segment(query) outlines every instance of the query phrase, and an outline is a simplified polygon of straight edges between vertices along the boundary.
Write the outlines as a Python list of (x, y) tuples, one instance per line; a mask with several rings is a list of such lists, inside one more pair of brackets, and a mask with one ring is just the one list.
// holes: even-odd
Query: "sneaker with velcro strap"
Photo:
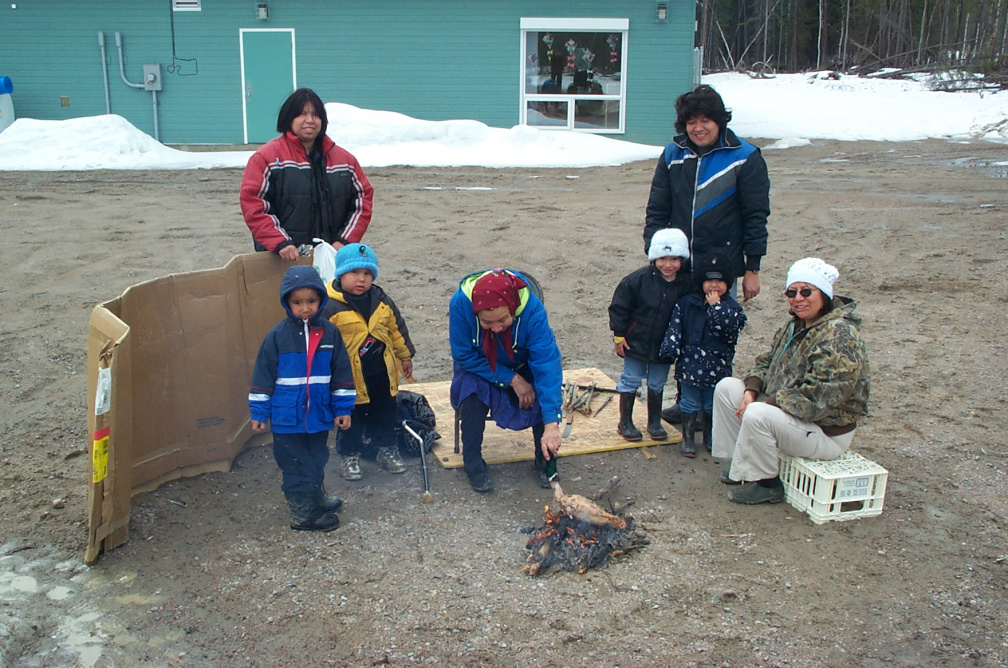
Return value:
[(393, 474), (399, 474), (407, 471), (407, 466), (401, 457), (398, 451), (398, 447), (394, 446), (390, 448), (379, 448), (376, 458), (377, 463), (384, 469)]
[(351, 481), (358, 481), (362, 479), (362, 471), (360, 465), (360, 455), (352, 455), (341, 458), (341, 474), (344, 480)]

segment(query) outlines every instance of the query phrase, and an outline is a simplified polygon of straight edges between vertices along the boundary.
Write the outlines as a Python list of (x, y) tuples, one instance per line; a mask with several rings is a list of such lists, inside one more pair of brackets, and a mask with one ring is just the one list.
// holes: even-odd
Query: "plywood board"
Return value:
[[(561, 457), (639, 447), (680, 443), (682, 439), (678, 431), (665, 425), (670, 439), (660, 442), (648, 440), (645, 427), (647, 415), (645, 403), (639, 400), (635, 408), (635, 423), (645, 436), (645, 440), (634, 443), (626, 441), (619, 436), (616, 427), (619, 417), (619, 396), (612, 392), (596, 392), (591, 401), (591, 416), (575, 411), (569, 435), (564, 439), (559, 453)], [(431, 451), (444, 469), (462, 468), (461, 443), (459, 453), (454, 453), (454, 412), (450, 403), (450, 381), (433, 383), (414, 383), (402, 388), (425, 395), (435, 413), (438, 431), (443, 435)], [(483, 443), (483, 458), (489, 465), (525, 461), (534, 460), (533, 440), (531, 430), (515, 431), (501, 429), (488, 420)], [(594, 381), (599, 388), (615, 389), (616, 383), (599, 369), (587, 368), (564, 371), (564, 382), (588, 386)]]

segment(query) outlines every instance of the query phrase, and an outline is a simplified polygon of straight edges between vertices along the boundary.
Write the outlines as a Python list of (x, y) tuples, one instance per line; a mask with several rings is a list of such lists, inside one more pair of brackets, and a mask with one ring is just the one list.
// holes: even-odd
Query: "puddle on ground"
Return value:
[(1008, 162), (984, 160), (974, 157), (964, 157), (946, 161), (945, 165), (956, 167), (964, 167), (978, 169), (987, 175), (994, 178), (1008, 178)]
[(46, 594), (49, 599), (56, 601), (60, 601), (64, 600), (70, 596), (71, 592), (70, 588), (63, 586), (56, 586)]
[(990, 176), (997, 178), (1008, 178), (1008, 164), (992, 164), (985, 167), (983, 171), (987, 172)]
[(961, 203), (961, 199), (951, 195), (943, 193), (918, 193), (909, 198), (914, 201), (943, 204), (948, 204)]
[(116, 603), (120, 605), (134, 605), (145, 606), (158, 605), (163, 601), (163, 597), (159, 595), (129, 594), (115, 597)]
[(38, 584), (35, 578), (27, 575), (20, 575), (13, 573), (5, 572), (0, 574), (0, 597), (9, 598), (21, 594), (28, 594), (38, 592)]
[(89, 612), (77, 617), (64, 617), (58, 634), (62, 636), (60, 648), (77, 654), (79, 665), (91, 668), (95, 666), (102, 655), (103, 645), (106, 638), (99, 625), (100, 614), (96, 612)]

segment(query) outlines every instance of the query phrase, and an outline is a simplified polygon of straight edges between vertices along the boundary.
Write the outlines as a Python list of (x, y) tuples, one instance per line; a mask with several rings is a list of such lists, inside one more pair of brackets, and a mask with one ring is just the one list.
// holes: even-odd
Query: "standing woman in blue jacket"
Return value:
[[(727, 126), (733, 117), (719, 94), (710, 85), (701, 85), (677, 98), (675, 130), (678, 134), (666, 147), (658, 161), (652, 181), (643, 236), (646, 253), (656, 230), (672, 227), (682, 230), (687, 236), (691, 257), (709, 256), (713, 251), (725, 257), (731, 297), (737, 297), (736, 279), (742, 278), (742, 303), (757, 296), (760, 291), (759, 269), (767, 249), (770, 183), (766, 164), (758, 148), (736, 136)], [(663, 418), (672, 423), (680, 422), (678, 406), (663, 411)]]
[(454, 367), (450, 392), (452, 406), (459, 414), (465, 471), (471, 486), (477, 492), (489, 492), (494, 489), (481, 453), (486, 418), (488, 413), (500, 428), (515, 430), (532, 429), (535, 445), (535, 466), (540, 485), (548, 489), (550, 480), (556, 477), (556, 456), (561, 444), (559, 425), (562, 415), (562, 369), (561, 356), (543, 304), (520, 273), (505, 268), (473, 273), (464, 278), (450, 301), (449, 320), (450, 344)]

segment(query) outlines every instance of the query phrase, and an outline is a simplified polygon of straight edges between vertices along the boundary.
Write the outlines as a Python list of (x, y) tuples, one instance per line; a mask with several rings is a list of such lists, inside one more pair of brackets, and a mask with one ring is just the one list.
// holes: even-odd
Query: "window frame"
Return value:
[[(519, 124), (545, 130), (562, 130), (595, 134), (625, 134), (626, 91), (629, 18), (578, 18), (522, 17), (520, 21), (519, 50), (519, 84), (520, 96), (518, 114)], [(527, 59), (528, 35), (532, 32), (569, 32), (616, 33), (621, 34), (620, 57), (620, 86), (618, 95), (583, 95), (562, 93), (552, 94), (529, 93), (527, 87), (528, 82)], [(617, 128), (577, 127), (576, 101), (619, 101), (619, 122)], [(529, 104), (534, 102), (567, 104), (567, 119), (564, 125), (528, 124)]]

